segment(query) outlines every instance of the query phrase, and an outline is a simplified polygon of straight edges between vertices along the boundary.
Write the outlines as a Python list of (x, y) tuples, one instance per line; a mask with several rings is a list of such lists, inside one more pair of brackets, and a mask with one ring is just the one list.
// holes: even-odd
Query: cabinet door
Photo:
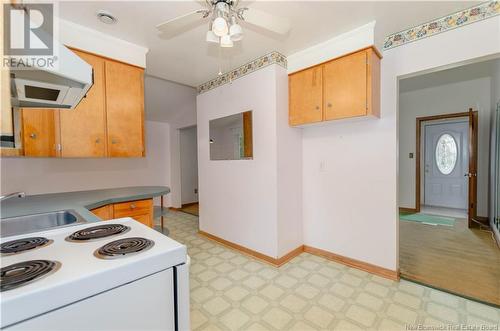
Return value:
[(361, 116), (367, 115), (367, 55), (366, 51), (361, 51), (332, 61), (324, 65), (323, 79), (324, 97), (325, 120), (329, 120)]
[(60, 110), (61, 148), (61, 157), (106, 157), (106, 138), (105, 140), (106, 125), (104, 79), (104, 59), (97, 56), (82, 52), (76, 51), (72, 51), (93, 67), (93, 75), (94, 81), (93, 85), (85, 97), (74, 110)]
[(58, 156), (57, 146), (58, 140), (57, 134), (58, 132), (58, 111), (51, 109), (21, 109), (22, 131), (22, 144), (23, 142), (24, 155), (30, 157), (54, 157)]
[(153, 199), (147, 199), (143, 200), (138, 200), (119, 203), (115, 203), (113, 207), (114, 218), (125, 217), (130, 217), (134, 215), (139, 215), (147, 213), (152, 213), (153, 207)]
[(153, 226), (153, 199), (143, 199), (145, 200), (127, 201), (129, 202), (115, 203), (113, 206), (113, 212), (114, 218), (131, 217), (144, 224), (151, 227)]
[(106, 106), (108, 155), (112, 157), (139, 157), (144, 156), (144, 147), (143, 126), (144, 114), (143, 69), (117, 62), (106, 60), (105, 64), (106, 86)]
[(319, 122), (323, 120), (322, 103), (322, 67), (314, 67), (296, 73), (289, 76), (289, 125), (298, 125), (310, 123)]
[(108, 220), (113, 219), (113, 209), (112, 205), (107, 205), (97, 208), (91, 210), (92, 213), (103, 220)]
[(137, 221), (147, 226), (152, 227), (153, 227), (151, 215), (149, 214), (143, 214), (141, 215), (140, 215), (130, 216)]

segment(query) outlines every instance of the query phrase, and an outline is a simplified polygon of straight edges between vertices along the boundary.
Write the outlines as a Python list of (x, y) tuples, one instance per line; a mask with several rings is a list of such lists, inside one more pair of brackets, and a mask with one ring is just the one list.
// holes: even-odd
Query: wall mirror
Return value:
[(210, 160), (239, 160), (252, 159), (253, 155), (252, 110), (224, 117), (212, 120), (209, 123), (210, 155)]

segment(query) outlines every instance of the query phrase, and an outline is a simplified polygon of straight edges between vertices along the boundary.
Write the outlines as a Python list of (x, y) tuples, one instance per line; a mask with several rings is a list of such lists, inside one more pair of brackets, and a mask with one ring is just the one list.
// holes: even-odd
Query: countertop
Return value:
[(135, 187), (128, 187), (81, 191), (55, 193), (35, 195), (28, 195), (24, 198), (13, 198), (0, 202), (0, 218), (4, 218), (57, 211), (64, 210), (74, 210), (89, 222), (101, 220), (88, 210), (110, 204), (134, 200), (147, 199), (168, 194), (171, 188), (164, 186), (137, 186)]

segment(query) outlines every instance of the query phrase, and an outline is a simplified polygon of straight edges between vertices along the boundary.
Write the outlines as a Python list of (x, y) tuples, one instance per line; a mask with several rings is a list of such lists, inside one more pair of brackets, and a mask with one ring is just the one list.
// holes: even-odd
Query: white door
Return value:
[(464, 209), (467, 209), (468, 193), (468, 179), (465, 175), (468, 171), (468, 134), (469, 126), (467, 120), (442, 123), (429, 123), (424, 126), (425, 138), (424, 151), (425, 155), (424, 164), (424, 205), (435, 206)]

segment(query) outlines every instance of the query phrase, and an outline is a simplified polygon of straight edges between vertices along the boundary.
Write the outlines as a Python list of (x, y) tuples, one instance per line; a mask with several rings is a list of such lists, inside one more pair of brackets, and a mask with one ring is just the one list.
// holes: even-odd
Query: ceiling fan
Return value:
[(207, 8), (194, 11), (167, 21), (156, 26), (157, 29), (166, 34), (173, 34), (184, 28), (188, 27), (197, 22), (201, 19), (210, 18), (209, 28), (206, 34), (206, 41), (212, 43), (217, 43), (222, 47), (233, 47), (234, 43), (243, 39), (243, 30), (238, 22), (245, 22), (259, 27), (280, 35), (286, 35), (290, 29), (290, 24), (287, 19), (276, 17), (268, 13), (248, 7), (238, 7), (240, 0), (205, 0), (204, 4)]

